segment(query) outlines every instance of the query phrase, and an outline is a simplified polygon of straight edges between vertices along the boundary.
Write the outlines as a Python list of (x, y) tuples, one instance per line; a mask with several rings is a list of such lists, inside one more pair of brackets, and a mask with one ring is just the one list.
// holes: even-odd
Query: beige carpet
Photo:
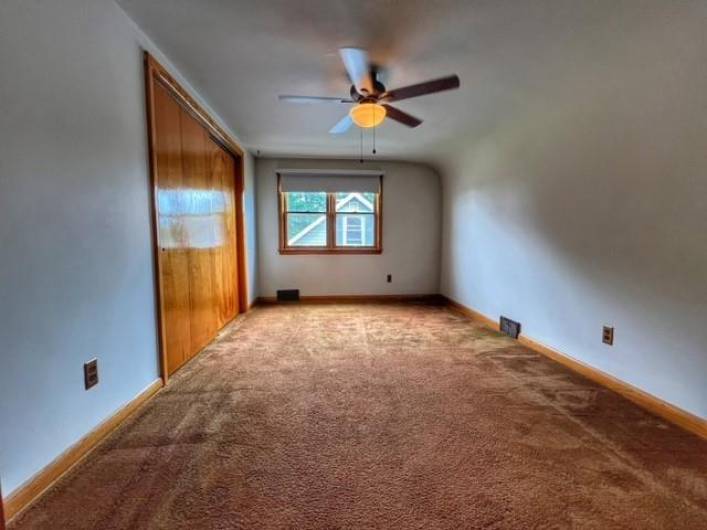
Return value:
[(296, 305), (259, 308), (224, 332), (221, 338), (173, 378), (171, 384), (37, 504), (14, 522), (14, 530), (37, 528), (56, 529), (401, 528), (467, 528), (490, 529), (575, 528), (707, 529), (707, 442), (653, 417), (624, 399), (507, 339), (473, 324), (444, 308), (413, 304), (385, 305)]

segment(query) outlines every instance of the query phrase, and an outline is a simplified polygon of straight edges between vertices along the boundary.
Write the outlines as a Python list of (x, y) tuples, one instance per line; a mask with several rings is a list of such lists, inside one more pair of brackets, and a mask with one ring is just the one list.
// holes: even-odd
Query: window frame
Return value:
[(336, 192), (327, 192), (327, 209), (326, 213), (327, 225), (327, 242), (326, 246), (307, 247), (303, 246), (288, 246), (287, 241), (287, 213), (285, 203), (286, 199), (285, 194), (281, 189), (281, 176), (278, 172), (277, 179), (278, 213), (279, 237), (279, 253), (285, 255), (293, 255), (322, 254), (331, 255), (382, 254), (382, 229), (383, 217), (382, 212), (383, 190), (382, 174), (379, 178), (379, 189), (375, 203), (373, 215), (376, 224), (374, 232), (374, 246), (359, 246), (353, 247), (336, 245)]

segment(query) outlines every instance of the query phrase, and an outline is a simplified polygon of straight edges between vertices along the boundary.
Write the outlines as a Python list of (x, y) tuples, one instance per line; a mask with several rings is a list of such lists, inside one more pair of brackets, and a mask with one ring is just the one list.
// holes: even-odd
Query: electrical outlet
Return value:
[(98, 384), (99, 380), (98, 373), (97, 359), (93, 359), (84, 364), (84, 377), (85, 389), (87, 390)]
[(605, 344), (609, 345), (613, 345), (614, 337), (614, 328), (609, 326), (603, 326), (602, 341)]
[(391, 283), (392, 281), (392, 274), (387, 274), (387, 283)]

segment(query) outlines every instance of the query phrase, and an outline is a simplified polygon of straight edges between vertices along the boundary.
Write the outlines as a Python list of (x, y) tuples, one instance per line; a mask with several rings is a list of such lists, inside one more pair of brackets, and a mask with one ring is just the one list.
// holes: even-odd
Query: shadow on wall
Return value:
[[(448, 294), (492, 316), (502, 313), (521, 318), (532, 336), (694, 412), (707, 417), (707, 358), (704, 320), (707, 301), (707, 230), (707, 208), (703, 207), (707, 191), (707, 156), (703, 147), (707, 144), (707, 78), (703, 66), (707, 58), (706, 49), (695, 46), (693, 32), (675, 38), (666, 27), (645, 29), (644, 39), (630, 40), (608, 67), (603, 61), (561, 84), (561, 92), (536, 98), (518, 115), (478, 142), (466, 142), (447, 169), (445, 183), (446, 210), (444, 284)], [(603, 322), (617, 325), (617, 346), (610, 352), (601, 349), (598, 330)], [(651, 57), (650, 67), (635, 58)]]

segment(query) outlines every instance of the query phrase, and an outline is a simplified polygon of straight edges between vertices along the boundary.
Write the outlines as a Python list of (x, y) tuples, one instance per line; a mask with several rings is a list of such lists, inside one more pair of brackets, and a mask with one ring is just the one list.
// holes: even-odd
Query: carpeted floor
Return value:
[(627, 401), (506, 338), (478, 326), (444, 308), (413, 304), (375, 305), (304, 305), (261, 307), (225, 330), (221, 338), (181, 371), (163, 391), (38, 503), (13, 522), (12, 530), (36, 528), (56, 529), (401, 528), (467, 528), (490, 529), (576, 528), (707, 529), (707, 442), (653, 417)]

